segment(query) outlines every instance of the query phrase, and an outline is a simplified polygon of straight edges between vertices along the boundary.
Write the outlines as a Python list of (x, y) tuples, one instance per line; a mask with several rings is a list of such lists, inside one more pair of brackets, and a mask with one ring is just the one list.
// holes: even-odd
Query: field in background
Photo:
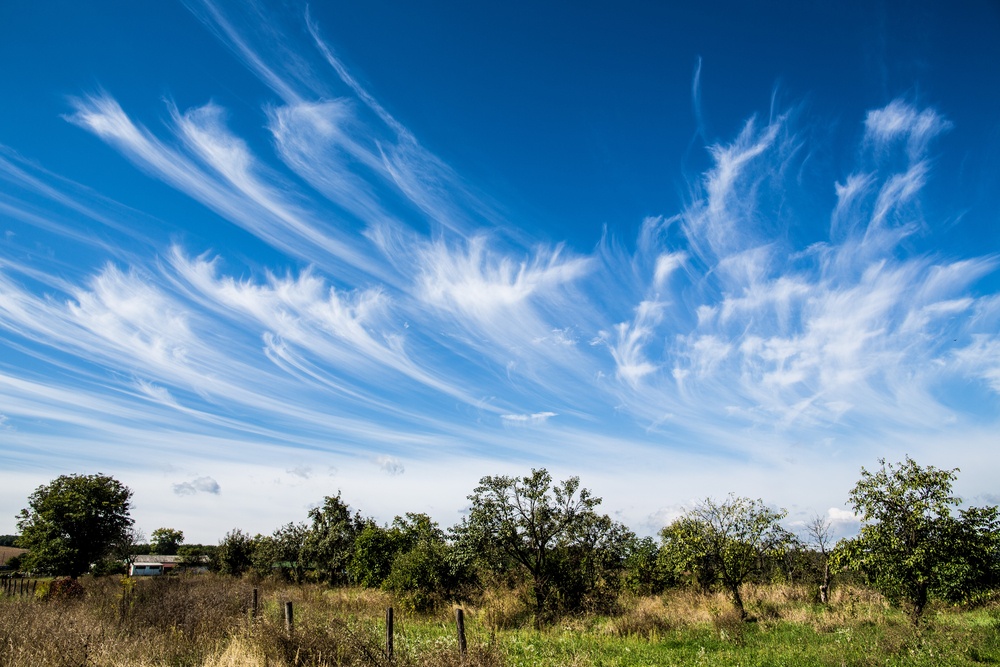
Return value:
[[(273, 667), (389, 664), (385, 657), (385, 607), (395, 606), (394, 665), (513, 665), (574, 666), (689, 665), (977, 665), (1000, 662), (1000, 602), (974, 609), (932, 607), (920, 628), (914, 628), (902, 612), (889, 608), (878, 594), (847, 586), (836, 590), (828, 608), (814, 604), (811, 591), (793, 586), (746, 587), (747, 608), (754, 620), (743, 624), (725, 597), (677, 590), (660, 597), (622, 599), (619, 615), (571, 617), (541, 632), (529, 630), (524, 597), (516, 592), (489, 593), (478, 606), (465, 606), (468, 655), (459, 654), (454, 611), (448, 608), (430, 616), (406, 613), (384, 592), (354, 588), (332, 589), (314, 585), (292, 586), (208, 575), (125, 580), (115, 577), (81, 579), (82, 586), (54, 599), (0, 598), (0, 667), (47, 666), (127, 667), (166, 666), (217, 667)], [(294, 624), (291, 634), (285, 629), (284, 602), (293, 602)], [(259, 611), (254, 619), (251, 610), (253, 587), (258, 587)]]
[(17, 556), (26, 553), (27, 550), (13, 547), (4, 546), (0, 546), (0, 566), (6, 565), (7, 561), (15, 556)]

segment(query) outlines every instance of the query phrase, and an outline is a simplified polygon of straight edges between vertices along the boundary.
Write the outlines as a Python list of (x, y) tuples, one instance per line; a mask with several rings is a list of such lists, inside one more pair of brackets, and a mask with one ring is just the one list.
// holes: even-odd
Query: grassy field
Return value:
[(26, 553), (26, 550), (18, 548), (5, 546), (0, 546), (0, 566), (6, 565), (7, 561), (12, 557)]
[[(396, 608), (395, 665), (507, 665), (596, 666), (671, 665), (976, 665), (1000, 663), (1000, 604), (971, 609), (932, 608), (922, 626), (914, 628), (902, 612), (889, 608), (880, 597), (863, 589), (839, 588), (828, 608), (814, 604), (806, 589), (779, 586), (746, 589), (751, 622), (740, 622), (725, 597), (675, 591), (658, 598), (622, 599), (620, 615), (572, 617), (540, 632), (515, 626), (526, 618), (515, 594), (487, 597), (479, 608), (465, 607), (469, 653), (463, 658), (458, 651), (454, 612), (450, 608), (431, 615), (415, 615)], [(45, 600), (0, 597), (0, 667), (47, 666), (112, 667), (141, 666), (266, 667), (388, 664), (384, 655), (384, 609), (394, 601), (383, 592), (259, 583), (259, 616), (250, 618), (253, 583), (207, 575), (161, 578), (127, 582), (117, 578), (85, 579), (77, 597)], [(284, 630), (284, 602), (293, 601), (295, 624), (291, 635)]]

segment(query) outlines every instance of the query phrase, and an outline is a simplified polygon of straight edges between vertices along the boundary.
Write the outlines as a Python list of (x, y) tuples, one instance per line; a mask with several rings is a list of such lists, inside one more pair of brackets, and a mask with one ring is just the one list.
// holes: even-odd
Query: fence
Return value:
[(4, 577), (0, 579), (0, 588), (5, 596), (34, 596), (38, 580), (30, 579), (23, 577)]
[[(387, 607), (385, 617), (385, 646), (384, 653), (386, 658), (391, 662), (394, 658), (394, 611), (392, 607)], [(463, 608), (455, 608), (458, 647), (462, 657), (466, 656), (468, 651), (465, 631), (464, 612)], [(285, 629), (288, 634), (294, 633), (294, 619), (293, 602), (287, 601), (283, 603), (285, 625)], [(258, 590), (254, 587), (252, 599), (252, 616), (256, 618), (258, 611)]]
[[(0, 591), (7, 596), (34, 596), (38, 583), (38, 579), (30, 579), (23, 577), (2, 577), (0, 581)], [(385, 621), (385, 656), (391, 661), (394, 656), (394, 612), (392, 607), (387, 607)], [(467, 652), (467, 645), (465, 633), (464, 610), (457, 607), (455, 614), (458, 647), (463, 657)], [(283, 603), (286, 632), (290, 634), (294, 633), (294, 621), (293, 604), (290, 600)], [(249, 611), (255, 619), (258, 615), (259, 603), (258, 588), (253, 588)], [(128, 605), (128, 587), (124, 586), (122, 591), (120, 612), (122, 620), (126, 617)]]

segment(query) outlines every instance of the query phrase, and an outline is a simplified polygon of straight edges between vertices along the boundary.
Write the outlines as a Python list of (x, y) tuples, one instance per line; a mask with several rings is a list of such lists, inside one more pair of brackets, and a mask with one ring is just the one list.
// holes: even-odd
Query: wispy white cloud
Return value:
[(405, 472), (405, 468), (401, 461), (394, 457), (385, 455), (376, 456), (375, 462), (382, 471), (391, 476), (395, 476), (403, 474)]
[[(68, 121), (99, 138), (142, 170), (257, 238), (265, 248), (256, 260), (165, 233), (132, 220), (141, 215), (3, 152), (0, 159), (0, 209), (16, 232), (0, 248), (0, 399), (5, 457), (25, 466), (36, 439), (52, 460), (86, 451), (139, 468), (135, 442), (180, 452), (190, 481), (172, 482), (176, 495), (220, 495), (241, 484), (197, 463), (201, 459), (265, 461), (272, 474), (317, 491), (325, 468), (350, 471), (372, 487), (381, 474), (427, 480), (438, 461), (475, 458), (477, 466), (560, 461), (571, 446), (574, 461), (600, 475), (610, 450), (652, 469), (667, 469), (683, 456), (686, 469), (752, 470), (759, 484), (775, 471), (800, 470), (787, 460), (834, 460), (840, 475), (870, 443), (959, 434), (997, 421), (990, 410), (1000, 392), (1000, 297), (983, 287), (1000, 265), (997, 254), (957, 257), (922, 250), (922, 236), (935, 226), (921, 207), (937, 168), (929, 146), (952, 125), (940, 112), (898, 100), (864, 115), (856, 164), (828, 178), (821, 193), (801, 192), (804, 146), (814, 140), (791, 113), (747, 120), (734, 138), (707, 147), (708, 168), (692, 179), (685, 205), (642, 220), (637, 238), (621, 240), (612, 230), (588, 249), (535, 238), (530, 222), (506, 221), (450, 167), (426, 149), (348, 69), (305, 13), (293, 19), (311, 35), (308, 54), (291, 48), (281, 25), (259, 25), (265, 3), (233, 7), (192, 2), (195, 12), (277, 97), (261, 106), (266, 127), (254, 129), (216, 101), (182, 111), (168, 103), (163, 125), (144, 124), (107, 92), (74, 99)], [(16, 239), (30, 230), (87, 249), (85, 264), (31, 251)], [(789, 229), (829, 220), (828, 238), (800, 245)], [(692, 92), (699, 132), (704, 136), (699, 63)], [(947, 397), (954, 386), (983, 400), (968, 402)], [(681, 506), (674, 503), (655, 516), (663, 523)], [(828, 517), (846, 525), (851, 519), (833, 508)], [(802, 211), (787, 202), (809, 200)]]
[(510, 257), (489, 252), (485, 238), (478, 236), (470, 240), (466, 248), (454, 249), (440, 243), (429, 244), (424, 250), (422, 256), (422, 273), (419, 280), (421, 298), (428, 304), (444, 310), (452, 309), (475, 320), (493, 322), (498, 318), (510, 317), (512, 313), (525, 312), (533, 301), (542, 302), (561, 286), (572, 282), (585, 274), (590, 263), (586, 258), (563, 258), (561, 248), (538, 251), (530, 261), (518, 261)]
[(501, 415), (501, 419), (510, 424), (541, 424), (546, 422), (551, 418), (557, 416), (557, 413), (547, 411), (528, 414), (509, 414)]
[(311, 477), (313, 473), (311, 466), (298, 466), (286, 470), (287, 473), (303, 479), (307, 479)]
[(941, 116), (938, 112), (931, 108), (919, 109), (897, 98), (884, 107), (868, 111), (865, 121), (866, 140), (874, 144), (878, 150), (884, 150), (903, 140), (909, 159), (915, 161), (927, 151), (929, 141), (952, 128), (952, 123)]

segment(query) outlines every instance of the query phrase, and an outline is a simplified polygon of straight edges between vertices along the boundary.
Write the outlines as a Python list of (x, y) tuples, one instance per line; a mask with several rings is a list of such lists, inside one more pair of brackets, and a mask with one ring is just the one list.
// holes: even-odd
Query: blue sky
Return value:
[(970, 502), (998, 503), (1000, 367), (1000, 11), (994, 3), (711, 3), (686, 8), (664, 3), (501, 3), (222, 3), (194, 0), (188, 3), (5, 3), (0, 14), (0, 428), (0, 532), (11, 532), (30, 491), (61, 473), (110, 472), (135, 490), (135, 519), (147, 533), (163, 525), (184, 530), (190, 541), (214, 542), (232, 527), (267, 533), (339, 490), (351, 505), (383, 521), (407, 511), (424, 511), (450, 526), (480, 476), (548, 467), (557, 478), (578, 474), (611, 513), (642, 533), (653, 533), (696, 499), (734, 492), (787, 508), (791, 526), (822, 513), (850, 532), (846, 497), (861, 468), (912, 454), (920, 463), (962, 468), (957, 490)]

